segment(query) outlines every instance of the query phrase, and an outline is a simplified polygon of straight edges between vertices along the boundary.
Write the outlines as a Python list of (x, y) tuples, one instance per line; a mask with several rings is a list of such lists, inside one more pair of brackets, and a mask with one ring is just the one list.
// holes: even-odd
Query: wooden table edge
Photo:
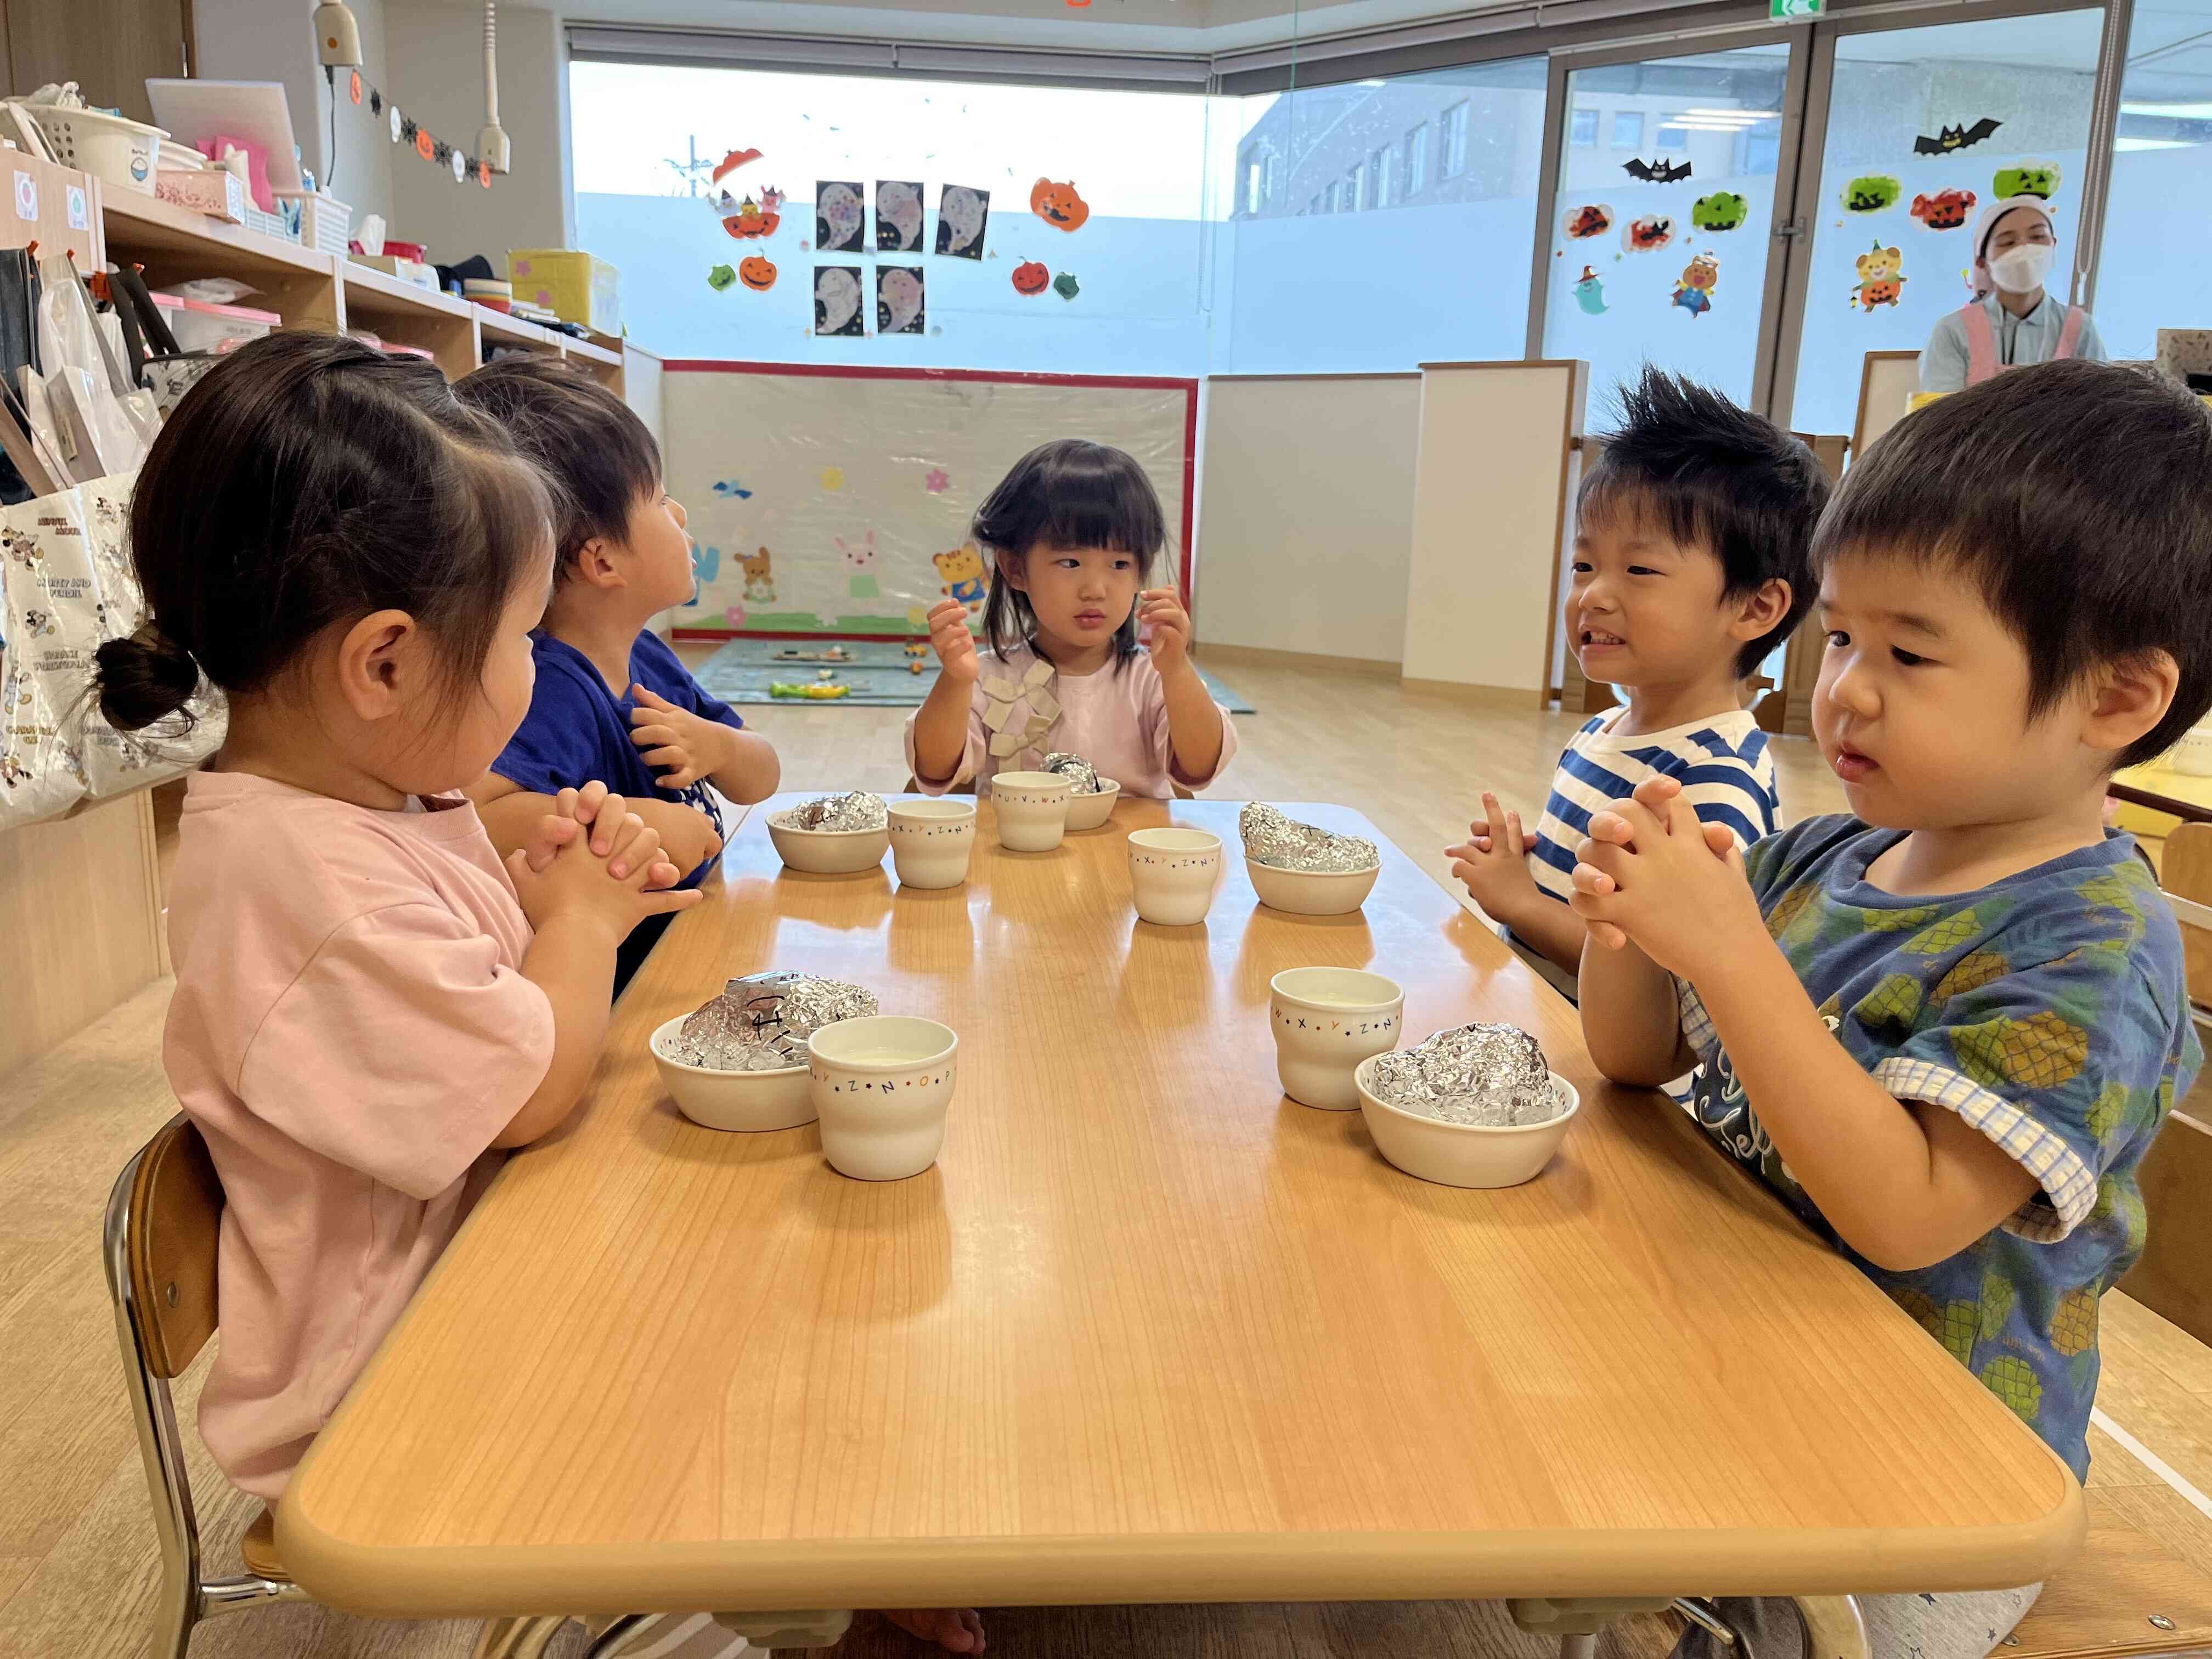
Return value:
[(2079, 1553), (2088, 1530), (2082, 1489), (2054, 1456), (2059, 1501), (2045, 1516), (2019, 1525), (1955, 1528), (1589, 1532), (1561, 1528), (1508, 1532), (1224, 1534), (1049, 1538), (441, 1547), (359, 1546), (330, 1535), (292, 1501), (279, 1506), (276, 1540), (289, 1571), (317, 1600), (355, 1614), (388, 1617), (767, 1610), (960, 1604), (977, 1607), (1480, 1599), (1582, 1596), (1896, 1593), (2005, 1588), (2044, 1581)]

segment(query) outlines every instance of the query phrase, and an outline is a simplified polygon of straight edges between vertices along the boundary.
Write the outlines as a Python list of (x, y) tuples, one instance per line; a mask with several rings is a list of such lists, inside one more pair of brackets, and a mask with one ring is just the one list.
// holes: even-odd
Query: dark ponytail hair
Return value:
[[(973, 521), (972, 535), (991, 554), (996, 574), (990, 586), (982, 632), (992, 649), (1002, 655), (1032, 641), (1037, 621), (1029, 599), (1005, 579), (1007, 561), (1024, 560), (1036, 546), (1103, 549), (1128, 553), (1139, 560), (1139, 587), (1146, 585), (1166, 538), (1164, 514), (1151, 481), (1133, 458), (1118, 448), (1079, 439), (1063, 439), (1040, 445), (1021, 459), (984, 501)], [(1116, 671), (1139, 653), (1134, 606), (1114, 636)]]
[(100, 646), (95, 685), (102, 714), (118, 731), (137, 731), (181, 714), (204, 678), (228, 694), (252, 693), (272, 684), (325, 628), (386, 608), (406, 611), (438, 641), (454, 684), (476, 684), (507, 599), (550, 551), (550, 497), (544, 483), (488, 422), (463, 406), (430, 362), (385, 353), (342, 336), (288, 330), (243, 347), (210, 370), (171, 413), (139, 473), (130, 516), (131, 553), (151, 618), (136, 635)]

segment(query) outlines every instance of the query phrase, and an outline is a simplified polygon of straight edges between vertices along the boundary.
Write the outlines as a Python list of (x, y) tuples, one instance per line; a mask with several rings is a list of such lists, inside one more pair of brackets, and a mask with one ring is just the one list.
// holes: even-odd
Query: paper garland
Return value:
[(466, 155), (458, 146), (449, 145), (405, 116), (396, 104), (388, 102), (374, 83), (365, 82), (356, 70), (348, 87), (353, 103), (362, 104), (364, 95), (372, 114), (384, 118), (392, 143), (410, 145), (422, 159), (451, 173), (455, 183), (464, 183), (472, 175), (482, 188), (489, 189), (493, 174), (489, 163)]

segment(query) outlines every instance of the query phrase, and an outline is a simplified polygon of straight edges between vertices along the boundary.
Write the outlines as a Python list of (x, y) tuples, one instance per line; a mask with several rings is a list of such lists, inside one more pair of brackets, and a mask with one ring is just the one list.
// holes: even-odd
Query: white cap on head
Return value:
[(1999, 220), (2015, 210), (2027, 209), (2040, 216), (2057, 240), (2056, 223), (2047, 198), (2033, 195), (2017, 194), (1990, 202), (1978, 216), (1972, 233), (1973, 263), (1977, 273), (1975, 282), (1978, 291), (1987, 291), (1988, 284), (1981, 271), (1986, 257), (1988, 242)]

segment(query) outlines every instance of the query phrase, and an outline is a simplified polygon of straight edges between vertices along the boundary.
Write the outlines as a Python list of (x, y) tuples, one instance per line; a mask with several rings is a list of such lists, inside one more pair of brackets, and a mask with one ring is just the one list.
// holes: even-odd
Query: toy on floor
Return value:
[(917, 659), (908, 663), (908, 669), (911, 675), (918, 676), (923, 672), (923, 664)]
[(802, 650), (795, 648), (787, 648), (775, 653), (776, 661), (845, 663), (854, 661), (853, 653), (841, 644), (834, 644), (823, 650)]
[(772, 682), (769, 690), (773, 697), (814, 700), (829, 700), (845, 697), (853, 689), (847, 684), (818, 681), (812, 683), (794, 684), (783, 682)]

